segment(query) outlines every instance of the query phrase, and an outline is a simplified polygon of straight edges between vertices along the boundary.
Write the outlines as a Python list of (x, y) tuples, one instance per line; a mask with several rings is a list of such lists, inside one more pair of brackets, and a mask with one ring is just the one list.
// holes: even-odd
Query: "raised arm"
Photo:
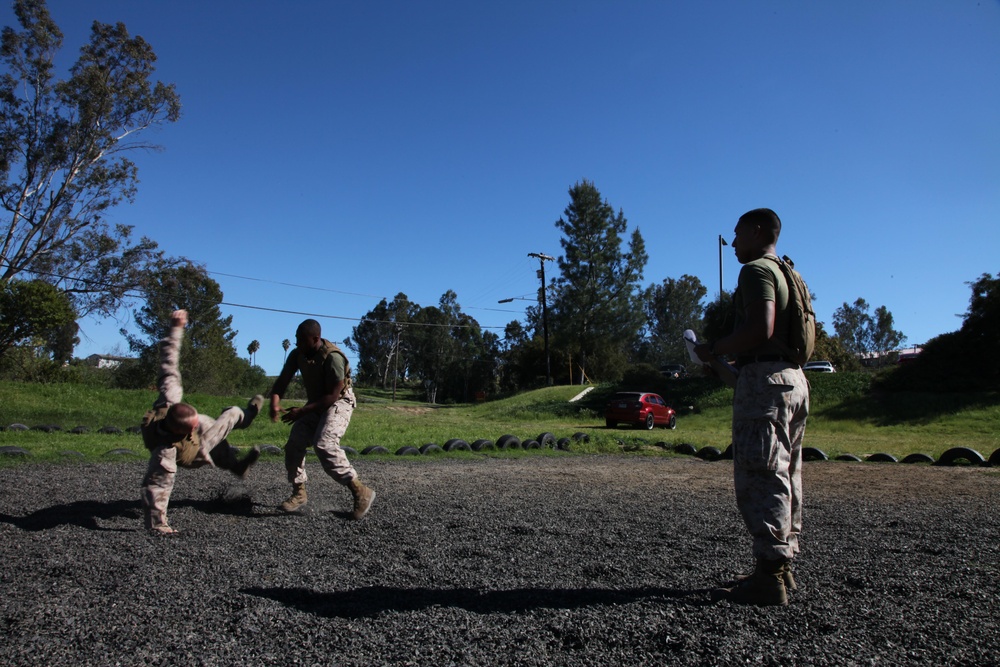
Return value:
[(154, 408), (181, 402), (183, 398), (183, 389), (179, 366), (180, 349), (187, 320), (187, 310), (175, 310), (171, 316), (171, 329), (167, 336), (159, 342), (159, 358), (160, 366), (157, 381), (157, 385), (160, 393), (154, 404)]

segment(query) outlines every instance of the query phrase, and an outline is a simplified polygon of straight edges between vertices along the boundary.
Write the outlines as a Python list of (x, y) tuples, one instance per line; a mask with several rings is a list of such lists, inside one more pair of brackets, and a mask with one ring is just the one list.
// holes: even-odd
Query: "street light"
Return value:
[[(544, 264), (545, 261), (554, 261), (554, 257), (541, 253), (528, 253), (528, 257), (533, 257), (539, 259), (540, 263), (540, 276), (542, 288), (541, 294), (544, 346), (546, 362), (546, 386), (552, 386), (553, 382), (552, 378), (549, 348), (549, 340), (547, 320), (547, 307), (545, 277)], [(509, 303), (516, 299), (521, 300), (537, 301), (537, 299), (530, 299), (522, 297), (512, 297), (498, 300), (498, 303)]]
[(721, 233), (718, 237), (719, 245), (719, 264), (720, 286), (720, 293), (719, 295), (721, 300), (723, 293), (723, 278), (722, 247), (728, 245)]

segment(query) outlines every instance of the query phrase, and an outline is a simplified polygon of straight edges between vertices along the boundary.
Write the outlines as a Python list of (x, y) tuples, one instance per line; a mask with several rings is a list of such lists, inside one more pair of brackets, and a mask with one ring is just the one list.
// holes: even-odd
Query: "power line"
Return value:
[(320, 287), (300, 285), (296, 284), (266, 279), (243, 276), (220, 272), (210, 271), (206, 270), (207, 274), (241, 279), (272, 284), (284, 286), (346, 295), (380, 299), (387, 299), (387, 297), (376, 295), (350, 292)]
[[(310, 317), (315, 318), (331, 319), (408, 326), (442, 327), (453, 328), (474, 328), (470, 325), (426, 323), (422, 322), (381, 320), (362, 317), (354, 317), (297, 311), (254, 305), (221, 301), (212, 303), (229, 307)], [(47, 272), (35, 271), (28, 271), (34, 275), (51, 277), (81, 282), (103, 287), (111, 287), (108, 283)], [(137, 293), (133, 290), (125, 290), (124, 296), (140, 299), (146, 298), (146, 294), (141, 292)], [(479, 329), (495, 329), (500, 330), (506, 328), (502, 326), (485, 326), (480, 325)], [(157, 294), (177, 297), (182, 296), (175, 293), (164, 291), (158, 291)], [(185, 295), (199, 301), (211, 301), (207, 299)]]

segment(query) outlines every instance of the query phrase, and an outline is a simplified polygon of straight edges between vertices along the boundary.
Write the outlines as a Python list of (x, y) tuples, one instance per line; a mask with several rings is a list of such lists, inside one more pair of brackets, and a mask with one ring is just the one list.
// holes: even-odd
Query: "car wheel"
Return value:
[(648, 413), (645, 419), (644, 426), (646, 430), (653, 430), (655, 423), (654, 415), (652, 413)]
[(672, 415), (669, 422), (668, 427), (671, 431), (676, 429), (676, 416)]

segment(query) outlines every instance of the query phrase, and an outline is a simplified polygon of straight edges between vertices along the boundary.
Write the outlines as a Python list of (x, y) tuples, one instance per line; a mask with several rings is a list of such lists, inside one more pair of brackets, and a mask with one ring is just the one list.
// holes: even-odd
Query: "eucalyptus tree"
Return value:
[(13, 8), (21, 30), (5, 26), (0, 42), (0, 284), (21, 276), (46, 280), (69, 295), (79, 315), (112, 313), (127, 301), (149, 267), (164, 261), (156, 243), (148, 238), (133, 239), (133, 226), (123, 224), (109, 225), (104, 218), (108, 210), (125, 201), (132, 201), (137, 190), (138, 171), (129, 154), (157, 147), (142, 139), (147, 129), (180, 119), (180, 99), (173, 85), (153, 80), (156, 57), (150, 45), (140, 36), (130, 36), (124, 24), (93, 23), (90, 36), (65, 79), (57, 79), (55, 64), (64, 39), (43, 0), (15, 0)]
[(352, 330), (352, 336), (344, 340), (345, 345), (358, 356), (358, 366), (354, 373), (360, 382), (380, 385), (386, 389), (394, 376), (406, 377), (410, 363), (408, 354), (409, 338), (403, 334), (407, 324), (413, 320), (420, 307), (410, 302), (406, 294), (400, 292), (390, 301), (383, 299), (370, 311), (361, 320)]

